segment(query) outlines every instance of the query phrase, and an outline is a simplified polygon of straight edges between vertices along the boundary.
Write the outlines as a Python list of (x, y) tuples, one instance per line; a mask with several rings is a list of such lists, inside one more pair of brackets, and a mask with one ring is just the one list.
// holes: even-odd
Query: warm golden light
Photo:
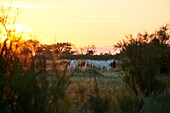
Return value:
[(8, 25), (7, 28), (7, 29), (12, 30), (14, 30), (14, 32), (19, 33), (26, 32), (31, 33), (32, 31), (32, 29), (28, 27), (24, 24), (16, 24), (12, 25)]
[[(8, 37), (8, 41), (9, 41), (14, 38), (21, 37), (23, 41), (24, 40), (28, 40), (33, 38), (35, 37), (31, 37), (33, 34), (33, 30), (25, 25), (23, 24), (13, 24), (15, 25), (10, 25), (6, 26), (6, 31), (5, 29), (1, 24), (0, 29), (0, 42), (4, 42), (5, 40), (6, 38), (7, 40), (7, 33), (10, 33), (10, 37)], [(9, 31), (11, 32), (8, 32)]]
[(7, 37), (6, 31), (5, 31), (4, 27), (0, 25), (0, 42), (4, 42)]
[[(39, 31), (38, 33), (40, 34), (37, 39), (42, 43), (50, 44), (58, 42), (70, 42), (74, 44), (79, 47), (80, 46), (89, 45), (95, 45), (96, 47), (103, 46), (111, 46), (116, 43), (127, 35), (130, 34), (136, 35), (137, 33), (142, 32), (141, 33), (146, 31), (151, 32), (161, 26), (170, 23), (170, 4), (169, 0), (158, 0), (154, 1), (140, 0), (83, 0), (73, 0), (75, 1), (69, 0), (54, 0), (50, 1), (44, 0), (31, 0), (27, 1), (19, 0), (14, 2), (12, 6), (21, 8), (21, 13), (20, 11), (19, 17), (17, 21), (19, 23), (23, 23), (31, 25), (36, 27)], [(18, 29), (19, 31), (23, 31), (22, 28), (28, 32), (29, 30), (24, 28), (23, 26), (19, 26)]]

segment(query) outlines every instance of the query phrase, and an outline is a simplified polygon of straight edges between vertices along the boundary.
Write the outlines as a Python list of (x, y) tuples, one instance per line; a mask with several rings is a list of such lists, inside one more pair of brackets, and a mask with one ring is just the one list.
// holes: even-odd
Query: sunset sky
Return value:
[(140, 32), (141, 33), (146, 31), (148, 32), (152, 32), (162, 26), (166, 24), (170, 24), (170, 0), (16, 0), (12, 0), (14, 6), (21, 8), (18, 19), (17, 23), (25, 26), (25, 30), (26, 29), (30, 31), (36, 32), (38, 36), (38, 40), (43, 43), (48, 43), (48, 44), (52, 43), (61, 42), (70, 42), (77, 46), (92, 45), (92, 44), (98, 47), (101, 46), (106, 46), (110, 45), (111, 46), (129, 34), (133, 34), (135, 35)]

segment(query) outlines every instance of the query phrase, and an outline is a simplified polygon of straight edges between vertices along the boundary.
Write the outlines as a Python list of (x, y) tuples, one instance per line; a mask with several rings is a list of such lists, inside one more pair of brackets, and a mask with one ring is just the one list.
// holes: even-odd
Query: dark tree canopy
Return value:
[(95, 45), (88, 45), (86, 48), (86, 54), (92, 55), (96, 52), (95, 48), (96, 49)]
[(55, 50), (56, 54), (70, 54), (72, 49), (72, 44), (67, 42), (62, 42), (64, 43), (57, 43), (55, 46)]
[(122, 69), (124, 70), (125, 74), (125, 83), (127, 83), (131, 90), (137, 95), (142, 94), (143, 96), (147, 96), (153, 93), (160, 92), (158, 91), (164, 90), (157, 87), (159, 87), (157, 81), (155, 77), (160, 71), (164, 71), (165, 72), (169, 70), (170, 70), (170, 65), (169, 67), (170, 61), (170, 42), (169, 44), (170, 39), (170, 35), (168, 30), (168, 26), (167, 25), (162, 27), (157, 31), (154, 32), (156, 33), (149, 34), (146, 32), (143, 34), (139, 33), (136, 37), (131, 36), (133, 35), (126, 36), (126, 40), (124, 40), (121, 42), (117, 43), (116, 47), (121, 49), (120, 55), (122, 60)]

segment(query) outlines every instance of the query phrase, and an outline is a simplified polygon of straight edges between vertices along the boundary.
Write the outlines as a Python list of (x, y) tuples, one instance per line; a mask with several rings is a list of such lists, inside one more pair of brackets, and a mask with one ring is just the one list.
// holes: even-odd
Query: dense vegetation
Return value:
[[(120, 54), (122, 62), (122, 69), (125, 75), (124, 80), (124, 82), (126, 86), (126, 88), (130, 90), (131, 94), (134, 94), (134, 97), (136, 97), (136, 101), (134, 101), (138, 103), (135, 104), (136, 108), (135, 112), (139, 112), (145, 105), (145, 99), (148, 99), (148, 97), (154, 97), (160, 95), (165, 96), (163, 95), (167, 95), (165, 97), (169, 101), (169, 88), (166, 83), (169, 81), (169, 76), (165, 79), (164, 80), (165, 75), (169, 75), (170, 65), (170, 33), (168, 27), (168, 25), (162, 27), (157, 31), (154, 32), (156, 33), (148, 34), (147, 32), (143, 34), (138, 33), (137, 37), (133, 37), (132, 35), (128, 36), (126, 36), (126, 40), (122, 40), (124, 41), (118, 43), (114, 46), (122, 49)], [(166, 110), (164, 110), (160, 112), (167, 112), (170, 110), (169, 106), (166, 106)], [(153, 112), (159, 112), (157, 111), (150, 111)], [(163, 99), (164, 97), (160, 97)], [(156, 103), (151, 103), (154, 104)]]
[[(170, 66), (170, 35), (168, 25), (162, 27), (157, 31), (151, 34), (146, 33), (137, 35), (136, 37), (132, 37), (132, 35), (126, 37), (127, 39), (114, 46), (121, 49), (120, 54), (116, 56), (108, 55), (101, 55), (96, 56), (88, 54), (84, 55), (70, 55), (70, 43), (65, 43), (67, 50), (62, 53), (63, 48), (59, 48), (64, 44), (59, 44), (53, 46), (41, 45), (38, 41), (28, 40), (26, 41), (22, 40), (23, 36), (22, 34), (17, 34), (14, 29), (7, 29), (7, 25), (11, 24), (14, 25), (16, 16), (9, 17), (9, 11), (14, 9), (9, 8), (8, 10), (1, 9), (1, 14), (0, 21), (6, 33), (6, 38), (0, 44), (0, 113), (74, 113), (148, 113), (166, 113), (170, 112), (170, 78), (169, 74)], [(117, 70), (123, 74), (119, 77), (111, 76), (112, 77), (104, 76), (100, 77), (94, 74), (85, 77), (80, 75), (75, 76), (71, 76), (67, 69), (67, 65), (61, 70), (59, 65), (55, 63), (55, 60), (65, 56), (65, 57), (71, 59), (87, 59), (106, 59), (104, 60), (115, 58), (121, 60)], [(46, 71), (45, 62), (47, 58), (53, 61), (53, 73)], [(57, 56), (62, 54), (63, 56)], [(61, 46), (56, 48), (59, 45)]]

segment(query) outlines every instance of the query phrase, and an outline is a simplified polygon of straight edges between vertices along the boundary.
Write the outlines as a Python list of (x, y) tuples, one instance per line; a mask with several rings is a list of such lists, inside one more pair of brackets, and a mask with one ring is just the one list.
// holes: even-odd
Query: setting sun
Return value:
[(0, 26), (0, 38), (1, 36), (0, 42), (3, 42), (7, 37), (6, 31), (5, 30), (3, 26), (1, 24)]
[(23, 32), (32, 33), (32, 29), (28, 27), (25, 25), (20, 24), (16, 24), (15, 26), (16, 30), (16, 32)]
[(114, 113), (170, 113), (170, 0), (0, 0), (0, 113)]
[[(10, 25), (6, 26), (7, 31), (8, 30), (12, 30), (15, 34), (22, 35), (24, 35), (23, 39), (24, 37), (26, 40), (31, 38), (28, 36), (31, 35), (33, 33), (31, 28), (27, 27), (25, 26), (27, 25), (19, 24), (13, 24), (15, 25)], [(7, 33), (5, 29), (5, 27), (4, 29), (2, 25), (0, 28), (0, 34), (2, 38), (1, 37), (1, 42), (3, 42), (7, 37)]]
[[(12, 1), (13, 7), (18, 7), (20, 10), (17, 20), (18, 25), (17, 27), (18, 31), (22, 31), (33, 32), (38, 34), (37, 39), (42, 43), (50, 44), (58, 42), (70, 42), (74, 44), (79, 47), (86, 45), (95, 45), (96, 47), (107, 46), (112, 46), (127, 35), (130, 34), (136, 35), (137, 33), (146, 31), (151, 32), (161, 26), (170, 23), (170, 17), (169, 13), (170, 9), (170, 0), (158, 0), (152, 1), (142, 0), (144, 1), (136, 0), (76, 0), (67, 0), (69, 1), (53, 0), (49, 1), (45, 0), (44, 1), (38, 0), (31, 0), (27, 1), (21, 0), (14, 1), (16, 0)], [(26, 24), (32, 28), (21, 26)]]
[(31, 33), (32, 31), (33, 30), (24, 24), (15, 24), (13, 25), (9, 25), (8, 24), (7, 29), (15, 30), (16, 33), (20, 33), (24, 32)]

